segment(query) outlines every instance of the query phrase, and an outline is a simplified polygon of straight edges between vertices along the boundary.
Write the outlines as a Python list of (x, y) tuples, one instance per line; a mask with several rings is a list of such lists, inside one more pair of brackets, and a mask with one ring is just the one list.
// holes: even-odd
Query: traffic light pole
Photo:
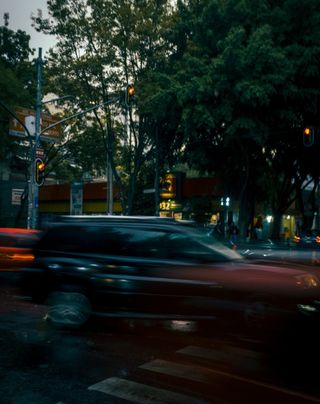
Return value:
[[(118, 96), (109, 100), (74, 114), (66, 118), (64, 118), (41, 130), (41, 111), (42, 107), (41, 92), (41, 80), (42, 58), (42, 49), (39, 47), (39, 56), (37, 62), (37, 83), (36, 106), (35, 129), (35, 140), (33, 143), (33, 137), (25, 123), (0, 100), (0, 107), (4, 108), (5, 110), (19, 122), (24, 129), (30, 144), (29, 157), (28, 182), (28, 201), (27, 224), (28, 229), (37, 227), (38, 223), (39, 190), (37, 186), (41, 185), (36, 183), (36, 177), (37, 149), (39, 145), (41, 135), (52, 128), (79, 116), (80, 116), (104, 106), (112, 104), (122, 99), (122, 97)], [(53, 101), (68, 98), (71, 96), (64, 96), (51, 101)]]
[(42, 60), (42, 48), (39, 48), (38, 53), (38, 58), (36, 62), (36, 95), (35, 118), (35, 139), (33, 147), (31, 143), (30, 152), (30, 162), (29, 181), (28, 204), (28, 214), (27, 227), (29, 228), (36, 229), (38, 224), (39, 191), (37, 182), (36, 181), (36, 169), (37, 150), (39, 146), (40, 141), (41, 127), (41, 111), (42, 107), (41, 100), (41, 86)]

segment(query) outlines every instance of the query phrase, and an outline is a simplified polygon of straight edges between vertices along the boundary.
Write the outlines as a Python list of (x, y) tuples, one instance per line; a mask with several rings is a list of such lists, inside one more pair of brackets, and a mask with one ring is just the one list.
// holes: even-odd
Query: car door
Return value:
[(207, 302), (213, 288), (219, 287), (212, 277), (200, 276), (199, 262), (207, 266), (208, 262), (203, 258), (209, 252), (198, 245), (196, 247), (191, 244), (189, 238), (181, 234), (170, 231), (163, 228), (131, 226), (117, 226), (117, 228), (110, 228), (92, 232), (99, 235), (96, 246), (100, 243), (99, 254), (103, 253), (103, 265), (98, 273), (92, 279), (96, 295), (99, 299), (99, 304), (105, 307), (105, 310), (115, 309), (167, 315), (168, 314), (183, 314), (193, 312), (202, 315), (198, 312), (202, 307), (203, 315), (208, 307)]
[[(86, 231), (91, 234), (90, 238), (93, 244), (92, 251), (92, 259), (99, 263), (99, 269), (91, 278), (91, 283), (97, 303), (106, 310), (110, 309), (146, 312), (155, 312), (161, 307), (160, 298), (164, 299), (164, 288), (160, 289), (158, 281), (154, 279), (152, 270), (167, 267), (174, 265), (174, 261), (166, 258), (166, 247), (163, 242), (167, 234), (164, 230), (131, 225), (109, 226), (93, 226)], [(156, 305), (150, 304), (156, 301)]]

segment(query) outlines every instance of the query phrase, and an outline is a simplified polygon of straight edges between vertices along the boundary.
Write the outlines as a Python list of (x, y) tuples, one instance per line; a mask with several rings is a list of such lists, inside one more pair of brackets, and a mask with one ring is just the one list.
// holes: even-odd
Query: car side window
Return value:
[(177, 232), (168, 231), (164, 229), (152, 228), (148, 229), (144, 228), (124, 226), (112, 227), (97, 227), (93, 226), (86, 229), (88, 233), (88, 240), (90, 240), (90, 250), (95, 253), (122, 256), (177, 260), (193, 262), (219, 262), (227, 260), (218, 252), (213, 250), (202, 244), (188, 234)]
[(96, 227), (92, 226), (87, 229), (90, 242), (93, 251), (97, 253), (104, 254), (124, 256), (159, 258), (165, 258), (166, 254), (166, 249), (163, 243), (166, 236), (166, 232), (159, 230), (142, 229), (131, 227), (119, 227), (115, 228), (109, 227)]
[(189, 234), (182, 233), (176, 232), (178, 233), (172, 233), (168, 235), (168, 251), (170, 258), (193, 262), (198, 263), (203, 263), (220, 262), (228, 260), (224, 256), (217, 251), (211, 249), (206, 245), (202, 243), (195, 237), (193, 237)]
[(44, 250), (56, 251), (67, 252), (77, 252), (86, 251), (88, 248), (88, 239), (86, 235), (85, 228), (81, 226), (58, 226), (58, 227), (50, 229), (44, 236), (38, 244), (37, 249)]

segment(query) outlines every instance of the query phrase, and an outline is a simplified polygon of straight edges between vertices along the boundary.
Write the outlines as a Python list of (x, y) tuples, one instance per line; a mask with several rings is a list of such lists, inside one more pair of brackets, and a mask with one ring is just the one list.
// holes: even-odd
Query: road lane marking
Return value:
[(203, 367), (196, 365), (186, 365), (160, 359), (156, 359), (140, 366), (139, 367), (143, 369), (167, 375), (198, 382), (210, 384), (215, 380), (217, 375), (244, 383), (250, 384), (259, 387), (287, 395), (288, 395), (312, 402), (320, 402), (320, 398), (306, 394), (301, 393), (266, 383), (243, 377), (223, 371)]
[(147, 385), (116, 377), (111, 377), (89, 387), (88, 390), (93, 390), (108, 394), (113, 396), (137, 403), (144, 404), (182, 404), (180, 403), (189, 404), (208, 404), (208, 402), (182, 394), (159, 388), (154, 387)]

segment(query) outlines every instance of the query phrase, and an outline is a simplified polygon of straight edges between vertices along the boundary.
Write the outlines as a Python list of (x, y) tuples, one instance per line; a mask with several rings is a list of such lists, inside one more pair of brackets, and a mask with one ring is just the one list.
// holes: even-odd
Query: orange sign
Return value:
[[(60, 141), (61, 135), (61, 125), (58, 125), (46, 131), (45, 128), (49, 127), (60, 120), (48, 114), (43, 113), (41, 115), (41, 141), (56, 142)], [(25, 125), (29, 131), (32, 137), (34, 136), (35, 130), (35, 110), (30, 109), (18, 107), (15, 110), (15, 114)], [(18, 120), (11, 116), (9, 124), (9, 134), (13, 136), (26, 137), (27, 135), (25, 130)]]
[(175, 174), (169, 173), (168, 173), (164, 175), (165, 176), (161, 179), (161, 183), (160, 185), (161, 189), (160, 192), (161, 198), (166, 199), (175, 198), (176, 196), (176, 178)]

